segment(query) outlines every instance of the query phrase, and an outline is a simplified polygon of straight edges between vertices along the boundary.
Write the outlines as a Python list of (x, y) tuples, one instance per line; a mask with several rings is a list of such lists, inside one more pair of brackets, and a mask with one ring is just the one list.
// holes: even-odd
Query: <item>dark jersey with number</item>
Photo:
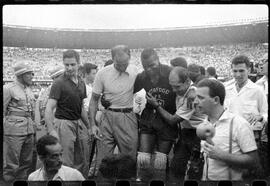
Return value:
[[(161, 64), (160, 67), (160, 76), (157, 84), (154, 85), (146, 74), (145, 71), (137, 75), (134, 86), (134, 94), (142, 89), (145, 89), (146, 93), (151, 93), (157, 100), (161, 106), (163, 108), (167, 111), (172, 114), (174, 114), (176, 110), (175, 100), (176, 96), (171, 87), (169, 83), (169, 74), (171, 70), (171, 67)], [(153, 107), (149, 104), (147, 102), (145, 109), (149, 109), (153, 110)]]

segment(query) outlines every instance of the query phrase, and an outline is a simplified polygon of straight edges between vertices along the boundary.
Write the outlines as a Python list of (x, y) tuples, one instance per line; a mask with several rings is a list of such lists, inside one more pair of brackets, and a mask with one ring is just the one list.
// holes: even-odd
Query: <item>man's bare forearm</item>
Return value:
[(46, 106), (45, 113), (45, 122), (47, 126), (47, 131), (50, 132), (53, 130), (54, 130), (53, 127), (53, 117), (54, 119), (53, 110), (51, 108), (47, 108)]
[(88, 112), (90, 127), (97, 125), (96, 124), (95, 117), (97, 112), (98, 106), (98, 101), (100, 96), (99, 96), (95, 94), (93, 94), (90, 101), (89, 106), (89, 112)]
[(255, 165), (257, 159), (258, 161), (257, 155), (257, 151), (254, 151), (247, 154), (236, 154), (222, 153), (222, 156), (220, 158), (221, 161), (223, 161), (227, 164), (233, 167), (242, 168), (249, 168)]
[(87, 113), (84, 108), (82, 108), (81, 117), (81, 118), (83, 122), (87, 128), (88, 129), (90, 129), (90, 124), (88, 118)]
[(177, 116), (178, 115), (173, 115), (168, 112), (165, 110), (160, 106), (159, 105), (156, 109), (160, 114), (161, 115), (163, 119), (165, 119), (166, 122), (171, 125), (175, 125), (179, 122), (183, 120), (183, 119)]

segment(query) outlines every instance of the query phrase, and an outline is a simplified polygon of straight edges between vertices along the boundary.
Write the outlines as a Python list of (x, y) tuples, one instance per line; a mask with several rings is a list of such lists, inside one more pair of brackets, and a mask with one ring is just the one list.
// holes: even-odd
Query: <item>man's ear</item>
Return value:
[(220, 99), (217, 95), (214, 99), (215, 103), (216, 103), (220, 104)]
[(43, 162), (46, 158), (46, 156), (44, 155), (38, 155), (39, 159)]
[(247, 67), (248, 73), (249, 75), (251, 72), (251, 68), (249, 67)]

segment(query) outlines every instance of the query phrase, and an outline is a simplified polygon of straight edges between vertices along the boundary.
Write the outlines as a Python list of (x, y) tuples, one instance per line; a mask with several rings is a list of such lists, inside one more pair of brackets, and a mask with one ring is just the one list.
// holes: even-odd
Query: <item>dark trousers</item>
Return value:
[[(181, 132), (180, 138), (176, 144), (174, 148), (174, 154), (171, 163), (170, 167), (170, 171), (174, 176), (179, 177), (184, 177), (186, 173), (189, 160), (193, 161), (198, 159), (200, 155), (200, 139), (197, 137), (195, 129), (182, 129)], [(201, 179), (201, 175), (189, 175), (189, 178), (196, 179)]]

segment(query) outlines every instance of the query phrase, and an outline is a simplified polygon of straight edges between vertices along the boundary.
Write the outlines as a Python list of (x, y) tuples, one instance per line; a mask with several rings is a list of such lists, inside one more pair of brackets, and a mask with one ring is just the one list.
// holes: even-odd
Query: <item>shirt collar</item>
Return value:
[(128, 67), (127, 67), (125, 72), (129, 75), (132, 73), (133, 73), (133, 69), (132, 69), (130, 64), (129, 63)]
[[(69, 80), (73, 82), (70, 78), (70, 77), (66, 75), (66, 72), (64, 72), (63, 75), (62, 75), (65, 80)], [(82, 78), (78, 75), (77, 74), (78, 84), (80, 82), (84, 82)]]
[(217, 119), (219, 120), (214, 123), (215, 126), (219, 125), (219, 124), (229, 120), (232, 118), (233, 118), (233, 114), (231, 113), (226, 109), (225, 109), (223, 113), (219, 119)]
[[(64, 181), (65, 179), (65, 177), (63, 169), (63, 164), (60, 169), (58, 171), (54, 176), (52, 180), (59, 180), (59, 179)], [(45, 174), (44, 165), (40, 170), (40, 174), (43, 178), (45, 181)]]
[(194, 88), (196, 87), (192, 86), (192, 82), (190, 82), (189, 87), (185, 93), (182, 97), (184, 98), (188, 96), (189, 91)]
[(133, 73), (133, 69), (132, 69), (130, 64), (129, 63), (125, 71), (123, 72), (118, 71), (112, 63), (113, 68), (116, 72), (120, 74), (125, 73), (128, 75), (131, 75), (129, 74)]
[(244, 86), (247, 88), (253, 88), (254, 87), (254, 83), (249, 79), (246, 81), (248, 81), (246, 85)]
[[(242, 86), (242, 89), (247, 88), (253, 88), (254, 87), (254, 83), (249, 79), (248, 78), (246, 85), (245, 84), (243, 88)], [(227, 86), (227, 89), (234, 89), (235, 87), (235, 90), (237, 85), (235, 84), (238, 83), (234, 80), (235, 81), (231, 84)]]
[(218, 121), (226, 120), (231, 118), (232, 117), (232, 113), (230, 113), (226, 108), (223, 113), (219, 119)]
[(26, 86), (20, 82), (16, 79), (15, 82), (17, 85), (24, 89), (27, 87), (28, 86)]
[[(228, 111), (226, 108), (218, 120), (214, 123), (211, 123), (215, 126), (219, 124), (219, 123), (227, 120), (233, 117), (233, 114)], [(205, 122), (210, 122), (209, 119), (208, 115), (207, 117), (206, 115)]]

